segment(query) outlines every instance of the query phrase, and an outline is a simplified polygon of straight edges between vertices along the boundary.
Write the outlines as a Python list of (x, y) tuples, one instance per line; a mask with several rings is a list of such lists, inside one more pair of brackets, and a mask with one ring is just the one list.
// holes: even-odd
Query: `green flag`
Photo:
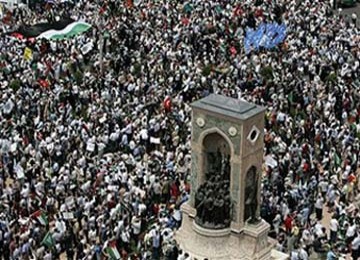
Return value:
[(288, 95), (288, 101), (291, 103), (289, 104), (293, 104), (293, 91), (291, 91)]
[(341, 166), (341, 159), (336, 152), (334, 156), (335, 166), (337, 167)]
[(45, 236), (41, 243), (42, 244), (48, 247), (49, 248), (51, 248), (55, 246), (55, 243), (51, 233), (49, 231)]
[(36, 219), (39, 223), (45, 226), (49, 225), (48, 224), (48, 219), (46, 215), (42, 210), (39, 210), (35, 212), (32, 215), (32, 217)]
[(183, 10), (185, 13), (191, 13), (193, 9), (192, 5), (189, 3), (188, 3), (184, 5)]
[(218, 14), (222, 13), (223, 10), (222, 9), (220, 5), (217, 5), (215, 8), (216, 13)]
[(111, 243), (110, 241), (106, 250), (112, 260), (116, 260), (121, 259), (120, 253), (119, 253), (117, 248), (116, 245), (116, 241), (111, 241)]

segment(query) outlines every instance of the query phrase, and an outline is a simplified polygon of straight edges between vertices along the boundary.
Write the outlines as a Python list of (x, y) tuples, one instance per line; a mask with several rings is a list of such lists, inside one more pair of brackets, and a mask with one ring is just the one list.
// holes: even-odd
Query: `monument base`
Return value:
[(267, 236), (270, 226), (268, 223), (263, 220), (254, 225), (246, 224), (240, 233), (233, 232), (230, 228), (221, 230), (214, 230), (202, 228), (195, 223), (194, 218), (196, 212), (193, 208), (186, 204), (182, 206), (183, 218), (182, 226), (175, 234), (175, 238), (182, 250), (190, 254), (193, 260), (202, 260), (206, 259), (211, 260), (222, 260), (226, 259), (233, 260), (269, 260), (274, 259), (272, 256), (272, 250), (275, 244), (275, 241)]

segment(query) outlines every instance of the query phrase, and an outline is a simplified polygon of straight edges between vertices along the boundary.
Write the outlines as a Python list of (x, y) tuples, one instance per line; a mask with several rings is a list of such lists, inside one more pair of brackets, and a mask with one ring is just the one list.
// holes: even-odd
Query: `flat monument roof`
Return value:
[(211, 94), (203, 98), (192, 103), (191, 106), (193, 109), (197, 109), (206, 110), (214, 113), (231, 117), (237, 119), (241, 120), (245, 120), (254, 116), (266, 110), (264, 107), (238, 99), (228, 97), (221, 95), (215, 94)]

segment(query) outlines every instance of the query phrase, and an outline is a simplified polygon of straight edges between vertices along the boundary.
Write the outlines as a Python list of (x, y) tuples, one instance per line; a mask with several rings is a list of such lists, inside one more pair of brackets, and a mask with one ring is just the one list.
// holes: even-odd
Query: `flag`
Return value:
[(51, 23), (40, 23), (32, 25), (23, 25), (19, 27), (16, 31), (12, 31), (7, 34), (11, 35), (15, 34), (17, 37), (22, 34), (23, 38), (30, 38), (37, 37), (41, 34), (47, 31), (52, 30), (62, 30), (70, 24), (76, 21), (69, 19), (59, 19), (61, 20)]
[(90, 52), (93, 48), (94, 46), (92, 42), (90, 42), (86, 44), (81, 47), (80, 50), (81, 51), (83, 55), (85, 55)]
[(45, 226), (49, 225), (48, 224), (48, 220), (46, 214), (41, 210), (39, 210), (35, 212), (32, 215), (32, 217), (36, 219), (39, 223)]
[(15, 32), (16, 33), (12, 33), (11, 36), (17, 38), (17, 39), (22, 40), (24, 38), (23, 35)]
[(221, 45), (220, 43), (220, 50), (224, 53), (228, 52), (227, 51), (227, 47), (226, 43), (222, 43)]
[(43, 79), (39, 79), (38, 82), (39, 83), (41, 87), (45, 88), (49, 88), (50, 85), (48, 81)]
[(109, 255), (111, 259), (116, 260), (120, 259), (121, 257), (118, 250), (116, 246), (116, 241), (114, 240), (110, 242), (109, 242), (108, 246), (106, 250)]
[(59, 40), (70, 38), (77, 35), (81, 34), (85, 32), (91, 28), (91, 25), (85, 22), (74, 22), (70, 24), (69, 24), (64, 28), (60, 30), (49, 30), (45, 31), (36, 37), (39, 38), (44, 38), (50, 40), (56, 40), (61, 39)]
[(183, 12), (187, 13), (191, 13), (193, 9), (192, 5), (190, 3), (186, 3), (183, 8)]
[(334, 156), (335, 166), (339, 167), (340, 165), (341, 167), (341, 159), (336, 152)]
[(172, 106), (171, 102), (171, 98), (168, 96), (167, 96), (164, 101), (164, 108), (166, 112), (171, 112), (171, 106)]
[(43, 239), (41, 243), (42, 244), (48, 247), (49, 248), (51, 248), (55, 246), (55, 243), (51, 233), (49, 232), (48, 232)]
[(289, 104), (293, 104), (293, 91), (291, 91), (288, 95), (288, 101), (291, 103)]
[(24, 51), (24, 58), (27, 62), (28, 61), (32, 60), (33, 56), (32, 50), (30, 48), (26, 47)]

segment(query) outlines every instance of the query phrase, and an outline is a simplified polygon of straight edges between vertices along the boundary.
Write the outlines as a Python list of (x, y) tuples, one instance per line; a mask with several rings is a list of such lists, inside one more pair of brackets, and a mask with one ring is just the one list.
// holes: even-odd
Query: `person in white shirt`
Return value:
[(352, 240), (351, 247), (351, 252), (352, 250), (351, 255), (353, 260), (357, 260), (359, 258), (360, 254), (360, 236), (359, 232), (353, 241)]
[(316, 200), (315, 204), (316, 218), (319, 220), (321, 220), (323, 216), (323, 207), (324, 201), (323, 197), (319, 194), (317, 199)]
[(138, 216), (133, 216), (132, 221), (131, 219), (131, 224), (133, 239), (135, 240), (135, 244), (136, 244), (139, 249), (141, 245), (141, 244), (139, 240), (139, 236), (141, 232), (141, 218)]
[(125, 227), (127, 228), (123, 230), (121, 234), (121, 239), (125, 249), (127, 251), (129, 250), (130, 238), (129, 227)]
[(292, 250), (294, 251), (291, 251), (290, 255), (290, 259), (293, 260), (299, 260), (300, 259), (299, 256), (299, 252), (296, 250)]
[(346, 243), (349, 245), (353, 240), (356, 234), (356, 224), (351, 222), (350, 223), (350, 224), (347, 229), (346, 232)]
[(319, 237), (323, 236), (324, 235), (322, 230), (323, 230), (324, 227), (323, 226), (320, 221), (318, 221), (314, 228), (314, 233)]
[(47, 251), (46, 254), (45, 254), (43, 259), (46, 260), (52, 260), (53, 259), (52, 255), (50, 251)]
[(330, 221), (329, 225), (330, 231), (330, 243), (335, 243), (337, 239), (337, 234), (339, 226), (339, 222), (338, 221), (335, 217), (335, 214)]
[(299, 249), (298, 254), (299, 259), (304, 260), (309, 260), (309, 256), (306, 250), (305, 249), (306, 246), (305, 245), (303, 246)]
[(280, 227), (281, 221), (281, 216), (278, 212), (273, 220), (274, 231), (275, 231), (276, 235), (279, 234)]

